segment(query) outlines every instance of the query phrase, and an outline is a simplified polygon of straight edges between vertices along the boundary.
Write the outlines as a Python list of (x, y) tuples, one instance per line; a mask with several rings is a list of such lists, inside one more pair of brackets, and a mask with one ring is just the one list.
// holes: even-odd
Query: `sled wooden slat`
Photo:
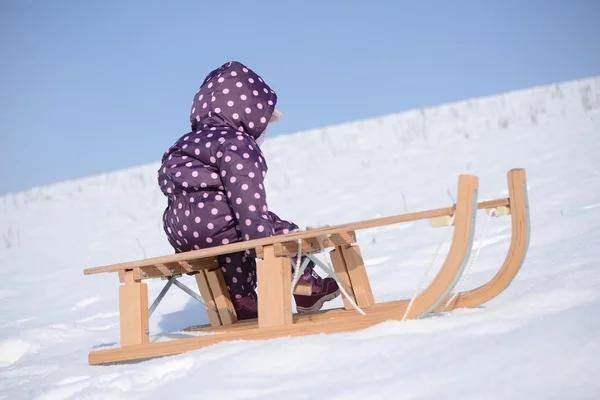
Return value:
[[(348, 294), (352, 301), (357, 302), (355, 294), (351, 282), (350, 278), (341, 248), (338, 247), (330, 252), (330, 256), (333, 268), (339, 280), (339, 284), (348, 292)], [(350, 310), (353, 309), (353, 305), (346, 297), (342, 297), (343, 302), (346, 310)]]
[[(84, 273), (118, 272), (124, 285), (120, 286), (120, 293), (121, 315), (121, 347), (89, 352), (89, 364), (102, 364), (176, 354), (229, 340), (261, 340), (314, 334), (355, 331), (389, 320), (421, 318), (431, 313), (481, 305), (501, 293), (512, 281), (523, 263), (529, 241), (529, 223), (525, 171), (520, 168), (508, 172), (509, 198), (477, 202), (479, 179), (475, 176), (462, 174), (459, 178), (457, 201), (455, 206), (314, 229), (262, 239), (226, 245), (203, 250), (86, 269)], [(446, 260), (427, 288), (414, 298), (380, 303), (375, 302), (356, 236), (357, 230), (410, 221), (438, 218), (453, 215), (454, 232)], [(201, 293), (209, 305), (214, 305), (216, 309), (209, 317), (211, 326), (191, 326), (186, 331), (208, 333), (203, 336), (149, 344), (147, 309), (147, 287), (140, 280), (165, 276), (176, 273), (188, 273), (193, 270), (201, 272), (195, 275)], [(290, 255), (298, 253), (298, 239), (304, 252), (319, 252), (323, 249), (334, 247), (330, 254), (336, 273), (351, 297), (367, 314), (361, 316), (345, 298), (343, 308), (304, 314), (292, 314)], [(458, 294), (448, 306), (444, 308), (461, 276), (471, 250), (477, 210), (482, 209), (500, 216), (511, 215), (512, 239), (507, 257), (499, 272), (487, 283), (478, 288)], [(257, 271), (259, 318), (247, 321), (237, 321), (215, 256), (249, 249), (254, 249), (258, 255)], [(216, 299), (220, 292), (221, 306)]]
[(228, 290), (222, 274), (219, 269), (214, 269), (212, 270), (204, 270), (194, 276), (198, 276), (202, 272), (206, 278), (208, 284), (211, 291), (212, 298), (218, 313), (222, 325), (229, 325), (234, 323), (238, 320), (231, 300), (229, 297)]
[(133, 275), (133, 271), (127, 271), (123, 274), (124, 284), (119, 287), (119, 302), (120, 328), (121, 346), (149, 344), (149, 336), (148, 297), (148, 289), (147, 284), (134, 281)]
[(141, 268), (137, 268), (133, 269), (134, 273), (134, 280), (139, 281), (145, 279), (160, 277), (165, 276), (180, 275), (182, 271), (181, 265), (177, 262), (169, 262), (171, 263), (157, 264)]
[[(310, 253), (321, 252), (321, 246), (324, 248), (328, 248), (338, 246), (348, 245), (356, 243), (356, 235), (354, 231), (346, 232), (333, 234), (328, 237), (320, 238), (314, 238), (300, 239), (302, 248), (302, 253)], [(274, 243), (275, 256), (286, 256), (295, 255), (298, 253), (299, 247), (297, 241), (295, 242)], [(262, 251), (263, 245), (257, 251), (257, 256), (262, 259)]]
[(203, 270), (194, 275), (200, 294), (207, 306), (205, 309), (210, 322), (211, 326), (219, 326), (223, 325), (217, 306), (213, 292), (211, 289), (207, 276), (207, 271)]
[[(205, 259), (189, 261), (185, 260), (183, 261), (164, 263), (160, 263), (139, 267), (132, 268), (134, 280), (139, 281), (160, 277), (165, 277), (181, 275), (181, 274), (213, 269), (218, 268), (218, 264), (214, 258)], [(122, 272), (126, 270), (121, 270), (119, 273), (120, 281), (123, 282), (122, 277)]]
[(259, 327), (269, 327), (281, 325), (288, 325), (292, 323), (291, 277), (291, 266), (289, 258), (276, 256), (273, 246), (266, 246), (263, 251), (263, 259), (257, 262), (257, 276), (258, 290), (257, 295), (260, 300), (258, 303), (258, 317)]
[(346, 268), (351, 281), (351, 285), (357, 305), (363, 309), (370, 307), (375, 303), (374, 297), (362, 255), (359, 246), (339, 246), (338, 248), (341, 250)]
[(401, 300), (372, 305), (366, 317), (353, 310), (336, 309), (310, 315), (295, 315), (291, 324), (259, 328), (255, 321), (249, 323), (239, 322), (239, 328), (234, 325), (213, 329), (211, 333), (220, 332), (217, 334), (159, 342), (146, 345), (140, 345), (100, 350), (91, 352), (88, 360), (90, 364), (103, 364), (134, 360), (139, 360), (161, 356), (173, 355), (209, 346), (220, 342), (238, 340), (264, 340), (281, 337), (293, 337), (324, 333), (348, 332), (360, 330), (384, 321), (398, 319), (404, 312), (408, 304), (408, 300)]
[[(352, 300), (362, 309), (370, 308), (375, 302), (371, 287), (366, 271), (362, 255), (358, 246), (352, 246), (345, 245), (338, 246), (330, 252), (330, 255), (334, 269), (343, 286), (347, 291)], [(354, 308), (348, 299), (342, 297), (345, 309), (349, 310)]]
[[(223, 245), (206, 249), (192, 251), (165, 256), (156, 257), (104, 266), (87, 268), (83, 271), (85, 275), (114, 272), (136, 268), (152, 266), (172, 262), (186, 261), (191, 264), (205, 262), (206, 266), (198, 267), (198, 269), (214, 267), (214, 257), (225, 254), (232, 253), (285, 242), (294, 243), (299, 239), (317, 240), (321, 237), (333, 234), (379, 227), (389, 225), (427, 219), (439, 216), (455, 214), (455, 207), (442, 208), (373, 219), (369, 220), (304, 231), (295, 232), (284, 235), (280, 235), (262, 239), (258, 239)], [(484, 209), (493, 208), (509, 204), (508, 198), (486, 201), (477, 204), (477, 209)]]

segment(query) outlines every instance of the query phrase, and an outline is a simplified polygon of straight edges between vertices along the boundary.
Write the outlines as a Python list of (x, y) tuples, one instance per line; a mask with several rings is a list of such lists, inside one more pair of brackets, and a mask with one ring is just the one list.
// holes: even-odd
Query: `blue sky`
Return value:
[(207, 72), (229, 60), (239, 60), (258, 72), (277, 93), (284, 119), (270, 128), (270, 135), (283, 134), (532, 86), (600, 75), (600, 2), (592, 0), (404, 1), (397, 0), (345, 1), (234, 1), (166, 0), (162, 1), (74, 0), (1, 0), (0, 11), (0, 193), (19, 191), (31, 187), (157, 161), (168, 146), (189, 129), (189, 114), (192, 98)]

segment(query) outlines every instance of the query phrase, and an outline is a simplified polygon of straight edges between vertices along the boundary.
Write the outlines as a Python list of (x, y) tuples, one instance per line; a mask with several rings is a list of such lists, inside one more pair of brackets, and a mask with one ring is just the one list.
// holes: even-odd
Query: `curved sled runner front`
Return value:
[(486, 303), (497, 296), (508, 287), (522, 266), (529, 246), (530, 234), (529, 208), (526, 181), (526, 173), (524, 169), (513, 169), (507, 173), (509, 196), (508, 210), (511, 216), (511, 240), (508, 252), (504, 262), (500, 269), (490, 281), (475, 289), (460, 293), (452, 299), (449, 295), (440, 305), (434, 312), (449, 311), (459, 308), (471, 308)]
[[(528, 240), (527, 207), (524, 170), (509, 171), (509, 198), (477, 203), (479, 179), (473, 175), (461, 175), (459, 179), (457, 204), (453, 207), (418, 212), (298, 232), (269, 238), (237, 243), (201, 250), (95, 268), (85, 269), (84, 274), (118, 272), (120, 280), (121, 347), (89, 352), (89, 364), (101, 364), (143, 359), (176, 354), (230, 340), (261, 340), (314, 334), (355, 331), (389, 320), (422, 318), (444, 307), (463, 272), (471, 251), (477, 210), (510, 208), (513, 224), (513, 238), (507, 259), (498, 273), (491, 281), (477, 289), (457, 295), (445, 310), (482, 304), (500, 293), (513, 279), (523, 261)], [(427, 287), (412, 300), (400, 300), (381, 303), (375, 303), (354, 230), (425, 219), (447, 219), (455, 229), (447, 257), (438, 273)], [(304, 314), (292, 314), (290, 263), (288, 256), (297, 252), (299, 247), (308, 255), (321, 252), (326, 248), (333, 248), (330, 253), (336, 277), (346, 291), (343, 308)], [(175, 279), (184, 272), (194, 272), (201, 296), (205, 300), (210, 326), (189, 328), (186, 330), (207, 333), (202, 336), (151, 343), (148, 327), (148, 319), (172, 283), (199, 299), (196, 294)], [(258, 257), (257, 272), (259, 307), (258, 320), (237, 321), (218, 266), (215, 262), (216, 255), (255, 248)], [(168, 279), (167, 285), (148, 311), (147, 287), (143, 280), (153, 278)]]

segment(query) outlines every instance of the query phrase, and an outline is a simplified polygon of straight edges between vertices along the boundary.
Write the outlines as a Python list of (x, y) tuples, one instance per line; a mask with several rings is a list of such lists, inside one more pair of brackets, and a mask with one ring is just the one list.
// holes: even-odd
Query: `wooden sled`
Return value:
[[(508, 286), (518, 272), (525, 258), (529, 242), (529, 216), (525, 169), (513, 169), (507, 173), (509, 197), (477, 203), (479, 179), (471, 175), (459, 176), (457, 200), (455, 206), (302, 231), (273, 237), (236, 243), (200, 250), (112, 265), (85, 269), (86, 275), (116, 271), (122, 284), (119, 288), (120, 320), (120, 347), (90, 351), (89, 364), (104, 364), (178, 354), (225, 341), (240, 340), (261, 340), (314, 334), (355, 331), (389, 320), (401, 320), (423, 318), (431, 313), (478, 306), (494, 298)], [(371, 288), (355, 233), (357, 230), (423, 219), (427, 219), (432, 226), (453, 225), (453, 237), (447, 256), (438, 273), (427, 287), (412, 299), (376, 303)], [(301, 247), (301, 253), (311, 257), (325, 250), (329, 252), (336, 278), (347, 296), (342, 296), (345, 307), (306, 314), (293, 314), (292, 309), (292, 280), (289, 256), (297, 253)], [(512, 237), (507, 256), (497, 274), (487, 283), (475, 289), (451, 295), (468, 262), (473, 242), (473, 233), (478, 209), (498, 216), (511, 215)], [(192, 326), (186, 330), (201, 336), (151, 343), (147, 320), (172, 284), (205, 303), (210, 326)], [(216, 263), (216, 256), (241, 251), (253, 248), (257, 252), (258, 320), (238, 321), (219, 267)], [(148, 289), (144, 280), (153, 278), (166, 279), (167, 284), (152, 306), (148, 308)], [(201, 297), (176, 279), (183, 274), (198, 271), (195, 275)]]

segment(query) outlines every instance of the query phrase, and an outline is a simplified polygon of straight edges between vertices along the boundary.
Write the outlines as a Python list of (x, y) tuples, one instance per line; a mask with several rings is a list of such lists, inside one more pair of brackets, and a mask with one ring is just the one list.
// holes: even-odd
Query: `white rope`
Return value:
[(298, 248), (297, 257), (294, 276), (292, 280), (291, 291), (293, 296), (295, 288), (300, 276), (300, 262), (302, 254), (302, 240), (298, 238)]
[(403, 316), (402, 320), (404, 321), (409, 313), (410, 310), (422, 286), (423, 286), (429, 271), (435, 262), (439, 254), (440, 250), (442, 246), (445, 241), (444, 239), (446, 234), (450, 231), (450, 227), (453, 225), (455, 218), (455, 214), (453, 214), (449, 224), (442, 237), (439, 242), (433, 258), (429, 265), (425, 271), (422, 279), (415, 291)]
[(292, 295), (294, 295), (294, 291), (299, 280), (301, 275), (302, 275), (311, 260), (307, 257), (301, 265), (300, 261), (302, 257), (302, 240), (298, 238), (298, 250), (295, 271), (291, 286)]
[(336, 274), (326, 253), (322, 242), (321, 237), (316, 237), (319, 242), (321, 252), (325, 254), (324, 255), (327, 265), (323, 264), (320, 260), (313, 256), (308, 256), (316, 263), (331, 277), (338, 283), (339, 288), (343, 295), (350, 303), (362, 316), (367, 315), (354, 301), (348, 294), (344, 287), (344, 285), (339, 279)]
[(294, 294), (294, 290), (301, 276), (304, 272), (310, 261), (311, 260), (307, 258), (306, 257), (304, 261), (301, 265), (298, 271), (299, 272), (296, 272), (292, 282), (292, 294)]
[(483, 233), (474, 256), (471, 263), (467, 269), (464, 273), (460, 283), (458, 289), (446, 303), (443, 308), (442, 313), (448, 306), (460, 293), (467, 279), (469, 272), (475, 264), (481, 250), (484, 239), (485, 239), (491, 218), (497, 214), (494, 208), (489, 214), (486, 223)]

